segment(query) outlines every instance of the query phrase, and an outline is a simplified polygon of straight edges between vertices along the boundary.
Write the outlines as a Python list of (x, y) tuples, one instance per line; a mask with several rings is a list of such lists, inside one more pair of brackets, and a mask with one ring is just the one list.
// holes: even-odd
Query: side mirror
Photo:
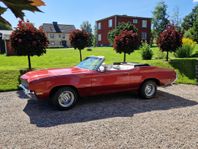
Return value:
[(100, 72), (105, 72), (106, 71), (106, 67), (104, 66), (100, 66), (98, 70)]

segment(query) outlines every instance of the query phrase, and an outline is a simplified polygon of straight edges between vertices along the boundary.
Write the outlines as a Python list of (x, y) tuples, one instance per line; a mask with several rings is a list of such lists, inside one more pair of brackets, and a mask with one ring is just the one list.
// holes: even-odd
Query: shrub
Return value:
[(157, 40), (157, 43), (160, 48), (163, 52), (166, 51), (167, 53), (166, 59), (168, 62), (168, 56), (169, 52), (175, 52), (177, 49), (178, 48), (182, 46), (182, 34), (176, 30), (177, 29), (173, 26), (170, 25), (162, 32)]
[(194, 48), (195, 48), (196, 44), (197, 43), (192, 40), (193, 39), (187, 38), (183, 38), (182, 41), (182, 45), (183, 43), (182, 47), (178, 48), (176, 51), (175, 56), (179, 58), (187, 58), (192, 56)]
[(182, 38), (182, 44), (184, 45), (188, 45), (192, 47), (194, 49), (196, 45), (196, 42), (189, 38)]
[(175, 56), (179, 58), (186, 58), (191, 57), (191, 56), (193, 52), (193, 50), (191, 46), (189, 45), (183, 45), (183, 46), (178, 48), (175, 53)]
[(132, 31), (130, 31), (124, 30), (126, 31), (122, 31), (120, 35), (116, 36), (114, 40), (114, 44), (113, 46), (116, 52), (119, 53), (124, 53), (124, 58), (123, 62), (126, 62), (126, 54), (130, 54), (130, 53), (134, 52), (134, 50), (138, 49), (141, 43), (140, 42), (138, 34)]
[(150, 47), (147, 43), (144, 43), (141, 48), (141, 53), (143, 61), (144, 60), (151, 60), (153, 56), (153, 52)]

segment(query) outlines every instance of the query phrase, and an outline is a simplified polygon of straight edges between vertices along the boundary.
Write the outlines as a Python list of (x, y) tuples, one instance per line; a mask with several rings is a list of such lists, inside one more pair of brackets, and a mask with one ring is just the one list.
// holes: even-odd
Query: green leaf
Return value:
[(17, 18), (19, 18), (23, 19), (24, 15), (23, 9), (24, 10), (26, 10), (34, 12), (37, 11), (42, 12), (38, 9), (37, 5), (38, 6), (44, 5), (44, 3), (40, 3), (43, 1), (39, 1), (41, 2), (39, 3), (34, 0), (16, 0), (18, 1), (14, 0), (1, 0), (14, 14)]
[(0, 16), (0, 26), (3, 28), (10, 28), (11, 30), (11, 24), (6, 20)]
[(8, 8), (1, 7), (0, 5), (0, 15), (2, 15), (7, 9)]

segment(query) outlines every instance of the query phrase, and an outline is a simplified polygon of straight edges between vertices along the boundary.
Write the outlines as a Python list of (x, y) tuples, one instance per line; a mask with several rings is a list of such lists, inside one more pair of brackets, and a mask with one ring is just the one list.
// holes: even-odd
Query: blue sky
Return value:
[[(123, 1), (117, 0), (55, 0), (42, 0), (46, 2), (46, 6), (40, 8), (44, 13), (35, 12), (37, 13), (26, 12), (26, 18), (32, 22), (38, 27), (43, 23), (50, 23), (56, 21), (61, 24), (74, 24), (78, 29), (82, 23), (82, 22), (88, 20), (93, 26), (96, 20), (104, 18), (115, 14), (122, 15), (138, 16), (147, 17), (152, 17), (152, 12), (156, 4), (161, 0), (121, 0)], [(198, 4), (197, 0), (164, 0), (168, 7), (168, 13), (171, 17), (174, 9), (178, 8), (180, 13), (180, 17), (182, 18), (189, 13), (196, 4)], [(3, 16), (15, 27), (18, 21), (9, 10)]]

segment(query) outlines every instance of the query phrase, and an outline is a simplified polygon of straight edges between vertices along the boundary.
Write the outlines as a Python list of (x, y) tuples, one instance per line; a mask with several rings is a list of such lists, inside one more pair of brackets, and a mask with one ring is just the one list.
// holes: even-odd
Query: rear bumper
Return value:
[(24, 86), (21, 84), (19, 86), (23, 91), (26, 96), (33, 99), (37, 99), (35, 93), (30, 91), (31, 90), (29, 90)]

